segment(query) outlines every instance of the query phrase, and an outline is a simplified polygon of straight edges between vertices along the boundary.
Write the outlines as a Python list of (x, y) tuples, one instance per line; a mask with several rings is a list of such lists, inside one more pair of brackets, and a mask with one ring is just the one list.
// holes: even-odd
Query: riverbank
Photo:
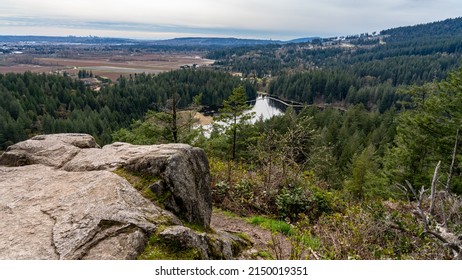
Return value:
[(211, 125), (213, 122), (213, 117), (211, 116), (206, 116), (203, 114), (199, 112), (196, 112), (194, 116), (194, 118), (198, 120), (198, 124), (202, 126)]

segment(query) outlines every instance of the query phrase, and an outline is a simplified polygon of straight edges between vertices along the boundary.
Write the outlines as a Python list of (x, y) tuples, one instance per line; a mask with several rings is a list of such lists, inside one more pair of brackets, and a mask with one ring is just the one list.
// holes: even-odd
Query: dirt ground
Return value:
[(213, 117), (209, 116), (206, 116), (198, 112), (197, 112), (194, 117), (196, 119), (198, 119), (198, 123), (203, 126), (205, 125), (209, 125), (213, 123)]
[[(250, 238), (254, 246), (242, 254), (242, 259), (267, 259), (268, 257), (261, 253), (266, 252), (272, 255), (276, 260), (274, 246), (270, 245), (274, 242), (271, 231), (262, 228), (251, 224), (242, 218), (236, 217), (232, 217), (219, 210), (214, 209), (212, 214), (211, 227), (215, 230), (222, 230), (234, 233), (244, 233)], [(276, 236), (276, 244), (278, 241), (281, 245), (276, 247), (283, 249), (282, 250), (281, 254), (283, 259), (289, 259), (291, 246), (289, 240), (283, 235), (280, 234)]]
[(166, 54), (158, 53), (160, 54), (148, 54), (133, 56), (126, 55), (122, 56), (116, 55), (112, 56), (82, 57), (77, 59), (59, 58), (50, 57), (29, 59), (34, 64), (14, 63), (22, 60), (19, 58), (4, 58), (2, 63), (4, 65), (0, 67), (0, 73), (14, 72), (21, 73), (28, 71), (39, 73), (45, 73), (65, 71), (71, 74), (77, 74), (79, 70), (84, 69), (91, 72), (95, 75), (107, 77), (114, 81), (121, 76), (126, 76), (137, 73), (149, 73), (156, 74), (177, 69), (184, 65), (191, 65), (195, 64), (204, 66), (213, 64), (213, 60), (205, 59), (195, 54), (185, 54), (181, 53), (175, 54), (170, 53)]

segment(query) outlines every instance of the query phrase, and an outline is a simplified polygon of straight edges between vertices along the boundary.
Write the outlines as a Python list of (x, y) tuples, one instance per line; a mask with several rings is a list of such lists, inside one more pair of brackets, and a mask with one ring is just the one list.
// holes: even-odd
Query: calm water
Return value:
[(256, 113), (253, 119), (252, 118), (252, 122), (255, 122), (261, 118), (264, 120), (269, 119), (274, 116), (284, 114), (283, 110), (285, 109), (285, 105), (284, 105), (277, 100), (269, 97), (259, 95), (255, 101), (252, 110), (249, 111)]
[[(253, 123), (261, 119), (266, 120), (278, 115), (284, 114), (284, 110), (288, 107), (286, 105), (276, 99), (265, 96), (259, 95), (256, 100), (250, 102), (253, 108), (249, 111), (255, 113), (253, 118), (250, 121)], [(204, 135), (209, 138), (212, 130), (213, 125), (206, 125), (201, 127), (204, 129)], [(227, 126), (227, 124), (222, 122), (218, 122), (216, 123), (223, 126)]]

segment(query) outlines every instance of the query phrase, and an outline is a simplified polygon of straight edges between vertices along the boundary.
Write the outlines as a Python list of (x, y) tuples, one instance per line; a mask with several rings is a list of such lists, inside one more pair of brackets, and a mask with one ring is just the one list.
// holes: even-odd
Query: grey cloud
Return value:
[[(189, 1), (185, 0), (151, 1), (132, 0), (127, 2), (120, 2), (105, 0), (98, 0), (93, 2), (89, 0), (56, 1), (48, 0), (2, 0), (0, 7), (0, 32), (10, 26), (32, 27), (43, 26), (51, 26), (69, 30), (69, 34), (78, 29), (126, 31), (128, 37), (132, 31), (149, 32), (181, 33), (222, 35), (240, 37), (272, 38), (276, 39), (303, 36), (322, 36), (345, 35), (374, 31), (399, 26), (423, 23), (462, 15), (462, 5), (458, 4), (459, 0), (344, 0), (280, 0), (274, 1), (252, 0), (201, 0)], [(180, 2), (184, 5), (173, 5)]]

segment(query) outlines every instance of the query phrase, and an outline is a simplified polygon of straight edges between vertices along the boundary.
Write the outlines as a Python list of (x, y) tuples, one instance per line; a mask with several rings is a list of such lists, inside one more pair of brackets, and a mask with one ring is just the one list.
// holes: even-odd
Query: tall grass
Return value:
[(293, 234), (293, 229), (291, 225), (283, 221), (269, 218), (261, 216), (256, 216), (248, 218), (248, 222), (254, 225), (257, 225), (263, 228), (271, 230), (273, 232), (279, 232), (287, 236), (289, 236)]

